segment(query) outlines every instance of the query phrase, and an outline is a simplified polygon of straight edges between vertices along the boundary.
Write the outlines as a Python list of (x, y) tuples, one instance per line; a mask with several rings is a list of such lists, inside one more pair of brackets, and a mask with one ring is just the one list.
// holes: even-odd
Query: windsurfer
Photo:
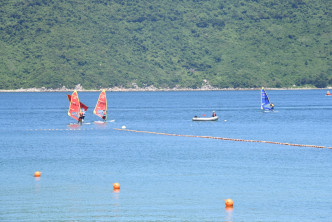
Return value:
[(213, 111), (212, 116), (213, 117), (217, 116), (216, 115), (215, 111)]
[(272, 103), (270, 103), (270, 109), (273, 110), (274, 110), (274, 104)]
[(79, 118), (78, 122), (81, 123), (84, 121), (85, 115), (85, 110), (83, 109), (81, 109), (81, 112), (79, 114)]
[(106, 123), (107, 115), (107, 106), (106, 93), (104, 89), (100, 94), (96, 105), (94, 110), (93, 113), (104, 120)]
[(79, 115), (78, 123), (82, 123), (83, 119), (83, 113), (80, 112)]

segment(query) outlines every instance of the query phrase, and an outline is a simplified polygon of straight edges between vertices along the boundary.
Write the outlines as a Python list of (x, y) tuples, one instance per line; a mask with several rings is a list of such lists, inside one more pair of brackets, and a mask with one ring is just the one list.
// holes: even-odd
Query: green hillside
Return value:
[(239, 87), (275, 87), (306, 86), (325, 87), (332, 84), (332, 71), (331, 64), (332, 48), (331, 19), (332, 5), (330, 0), (188, 0), (6, 0), (0, 2), (0, 89), (11, 89), (36, 87), (59, 88), (63, 86), (71, 88), (80, 83), (85, 89), (108, 88), (118, 86), (130, 88), (134, 82), (141, 87), (152, 85), (159, 88), (170, 87), (180, 87), (201, 88), (204, 78), (213, 86), (218, 88)]

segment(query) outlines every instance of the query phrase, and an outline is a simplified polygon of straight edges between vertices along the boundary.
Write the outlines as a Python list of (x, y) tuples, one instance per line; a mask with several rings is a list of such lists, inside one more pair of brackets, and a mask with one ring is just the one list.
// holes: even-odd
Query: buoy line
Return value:
[(26, 129), (26, 131), (86, 131), (97, 130), (101, 130), (96, 128), (87, 129), (75, 128), (63, 129), (51, 128), (49, 129)]
[(265, 143), (274, 144), (291, 146), (306, 147), (319, 148), (323, 148), (332, 149), (332, 147), (328, 147), (313, 145), (295, 144), (290, 143), (274, 142), (270, 141), (252, 140), (241, 139), (227, 138), (220, 137), (204, 136), (186, 135), (177, 134), (163, 133), (154, 132), (146, 131), (140, 131), (136, 130), (124, 129), (114, 128), (114, 130), (124, 131), (140, 133), (145, 133), (161, 135), (173, 136), (188, 137), (200, 138), (213, 139), (222, 140), (233, 141), (248, 142)]

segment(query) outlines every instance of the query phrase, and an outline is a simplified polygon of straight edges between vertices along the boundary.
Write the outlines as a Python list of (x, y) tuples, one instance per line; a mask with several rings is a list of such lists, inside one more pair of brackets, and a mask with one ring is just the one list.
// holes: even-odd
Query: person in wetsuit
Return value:
[(107, 111), (103, 110), (103, 116), (102, 118), (105, 122), (106, 120), (106, 112)]
[(78, 121), (81, 125), (84, 120), (85, 116), (85, 112), (86, 111), (82, 110), (81, 111), (79, 114), (79, 119)]

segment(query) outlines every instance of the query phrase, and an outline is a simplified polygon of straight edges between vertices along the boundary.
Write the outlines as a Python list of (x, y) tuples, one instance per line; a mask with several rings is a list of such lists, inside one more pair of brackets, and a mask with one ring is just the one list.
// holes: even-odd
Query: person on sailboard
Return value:
[(107, 111), (103, 110), (103, 115), (102, 119), (105, 120), (106, 120), (106, 112)]
[(85, 110), (83, 109), (81, 109), (81, 112), (79, 114), (79, 121), (77, 122), (82, 123), (84, 121), (85, 115)]
[(213, 117), (217, 116), (216, 115), (215, 111), (213, 111), (212, 116)]
[(270, 109), (273, 110), (274, 110), (274, 104), (272, 103), (270, 103)]
[(83, 113), (81, 112), (80, 111), (79, 116), (78, 123), (82, 123), (83, 121)]

